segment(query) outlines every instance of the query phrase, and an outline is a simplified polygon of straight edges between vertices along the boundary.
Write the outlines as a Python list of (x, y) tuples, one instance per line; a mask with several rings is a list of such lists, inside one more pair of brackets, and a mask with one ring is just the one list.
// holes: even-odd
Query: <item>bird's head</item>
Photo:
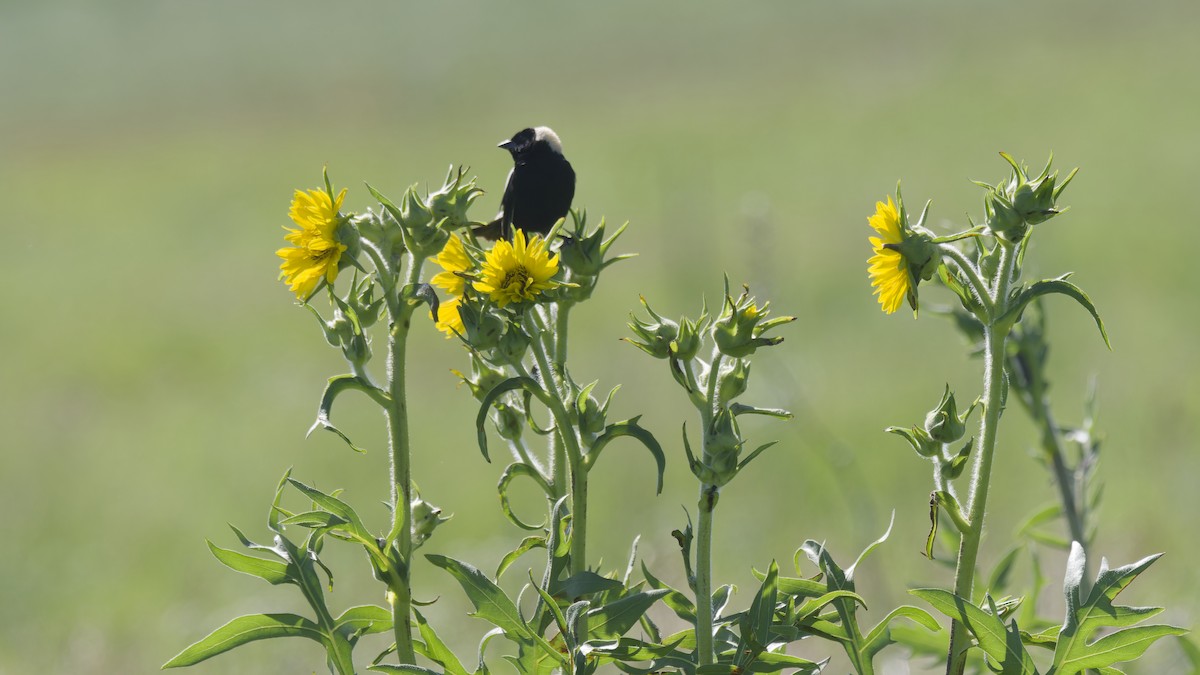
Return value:
[(561, 156), (563, 152), (561, 143), (556, 133), (548, 127), (543, 126), (532, 128), (527, 128), (515, 134), (512, 138), (499, 143), (498, 147), (508, 150), (515, 160), (542, 152), (550, 152)]

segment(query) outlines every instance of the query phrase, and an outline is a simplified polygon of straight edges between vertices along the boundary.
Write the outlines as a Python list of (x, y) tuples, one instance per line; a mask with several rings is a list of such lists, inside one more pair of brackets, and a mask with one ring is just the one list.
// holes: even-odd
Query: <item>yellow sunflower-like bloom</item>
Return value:
[(296, 190), (288, 215), (300, 227), (296, 229), (284, 227), (289, 232), (284, 238), (293, 246), (277, 250), (277, 255), (284, 260), (280, 266), (282, 276), (300, 301), (309, 297), (323, 277), (330, 284), (335, 280), (341, 255), (348, 247), (337, 240), (338, 213), (346, 192), (345, 188), (333, 200), (326, 191), (314, 189), (307, 192)]
[(488, 294), (490, 299), (501, 308), (512, 302), (520, 302), (534, 299), (537, 295), (555, 286), (551, 280), (558, 270), (558, 259), (548, 251), (547, 242), (535, 234), (527, 242), (523, 231), (516, 230), (512, 242), (500, 241), (487, 253), (480, 279), (472, 284), (475, 290)]
[(868, 271), (872, 285), (884, 312), (890, 314), (895, 312), (909, 293), (911, 288), (911, 277), (903, 255), (898, 251), (884, 246), (888, 244), (897, 245), (903, 242), (904, 238), (901, 228), (899, 213), (891, 197), (888, 197), (887, 203), (877, 202), (875, 214), (868, 219), (869, 225), (882, 236), (869, 238), (874, 254), (870, 259)]
[[(438, 307), (438, 312), (437, 319), (435, 324), (436, 328), (445, 333), (447, 338), (453, 337), (457, 334), (464, 334), (465, 328), (459, 310), (462, 298), (456, 296), (440, 303)], [(434, 318), (431, 310), (430, 319)]]
[(444, 270), (432, 277), (431, 283), (445, 290), (452, 296), (461, 296), (465, 289), (466, 280), (455, 272), (467, 272), (472, 268), (473, 264), (465, 249), (462, 239), (457, 234), (452, 234), (440, 253), (436, 256), (435, 261)]

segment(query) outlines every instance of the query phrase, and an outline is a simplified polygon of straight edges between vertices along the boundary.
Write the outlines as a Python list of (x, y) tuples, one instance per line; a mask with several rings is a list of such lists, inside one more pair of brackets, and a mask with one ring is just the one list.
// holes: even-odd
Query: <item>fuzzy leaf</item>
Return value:
[(1002, 672), (1014, 675), (1032, 675), (1036, 673), (1032, 658), (1024, 648), (1019, 639), (1014, 643), (1009, 637), (1009, 632), (1000, 618), (984, 610), (963, 598), (943, 589), (927, 588), (910, 590), (911, 594), (924, 600), (950, 618), (959, 621), (976, 640), (979, 647), (996, 663), (1002, 666)]

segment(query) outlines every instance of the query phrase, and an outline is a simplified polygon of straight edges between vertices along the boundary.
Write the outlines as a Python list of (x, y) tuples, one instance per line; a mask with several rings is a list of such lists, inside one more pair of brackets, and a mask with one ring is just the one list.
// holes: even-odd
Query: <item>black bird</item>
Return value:
[(514, 228), (530, 233), (546, 234), (559, 219), (567, 215), (574, 196), (576, 177), (571, 165), (563, 155), (561, 141), (550, 127), (541, 126), (522, 130), (497, 146), (509, 151), (514, 161), (514, 167), (509, 174), (501, 203), (501, 210), (496, 219), (487, 225), (475, 229), (474, 233), (489, 239), (510, 238)]

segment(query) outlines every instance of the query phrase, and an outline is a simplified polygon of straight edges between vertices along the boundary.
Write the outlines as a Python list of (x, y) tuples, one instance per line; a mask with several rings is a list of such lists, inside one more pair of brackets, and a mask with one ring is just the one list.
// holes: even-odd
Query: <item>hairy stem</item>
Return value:
[[(957, 561), (954, 594), (969, 601), (973, 599), (974, 578), (983, 528), (999, 422), (1002, 410), (1001, 401), (1004, 383), (1005, 344), (1008, 332), (996, 326), (994, 319), (985, 327), (984, 410), (980, 431), (980, 447), (974, 464), (968, 501), (968, 521), (970, 529), (962, 535)], [(990, 294), (994, 317), (1003, 314), (1013, 274), (1015, 251), (1014, 245), (1001, 242), (1001, 258)], [(952, 621), (946, 675), (960, 675), (964, 672), (970, 640), (965, 627), (958, 621)]]
[[(387, 412), (391, 474), (391, 497), (393, 520), (391, 535), (399, 563), (391, 585), (393, 626), (396, 642), (396, 653), (402, 664), (415, 664), (416, 660), (412, 642), (411, 598), (412, 518), (412, 491), (409, 428), (405, 381), (407, 339), (414, 308), (402, 300), (396, 307), (389, 326), (387, 376), (391, 402)], [(416, 283), (422, 262), (409, 253), (406, 257), (406, 284)]]
[(714, 664), (712, 594), (711, 552), (713, 513), (717, 501), (718, 487), (714, 485), (702, 484), (700, 490), (696, 543), (695, 603), (696, 607), (696, 648), (695, 657), (697, 667)]

